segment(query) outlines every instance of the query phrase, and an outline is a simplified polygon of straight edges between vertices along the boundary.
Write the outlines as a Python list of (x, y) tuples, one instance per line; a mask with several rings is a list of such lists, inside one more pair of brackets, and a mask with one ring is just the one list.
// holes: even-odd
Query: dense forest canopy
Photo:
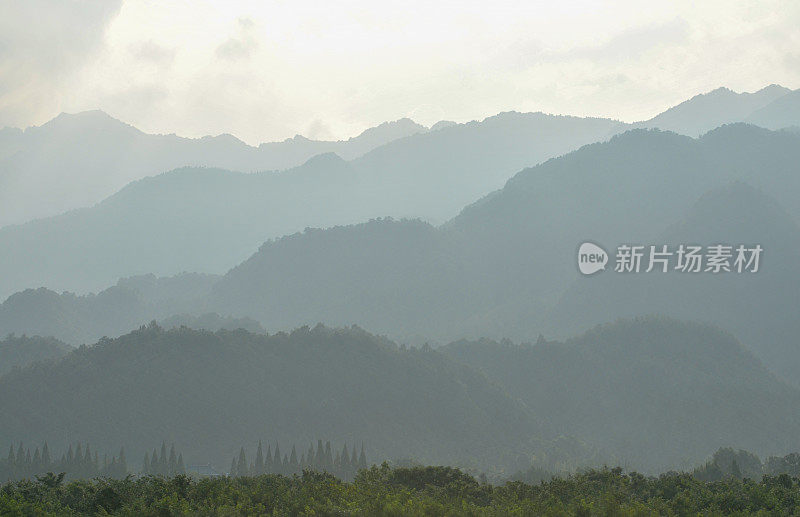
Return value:
[(300, 328), (288, 334), (253, 334), (243, 330), (211, 332), (182, 328), (167, 330), (151, 325), (116, 339), (105, 339), (90, 347), (81, 347), (57, 363), (40, 363), (0, 376), (0, 411), (4, 416), (0, 442), (48, 442), (51, 447), (63, 447), (65, 440), (85, 440), (107, 451), (124, 444), (129, 458), (140, 458), (152, 443), (174, 442), (188, 461), (226, 465), (241, 447), (265, 438), (302, 447), (324, 436), (334, 443), (364, 443), (373, 458), (409, 458), (487, 468), (515, 470), (529, 465), (530, 451), (542, 436), (537, 418), (478, 373), (431, 350), (403, 348), (359, 329)]
[(567, 342), (540, 340), (532, 345), (485, 340), (456, 342), (437, 350), (400, 346), (359, 329), (300, 328), (290, 333), (255, 334), (242, 330), (199, 331), (183, 327), (167, 330), (153, 324), (116, 339), (104, 339), (92, 346), (81, 347), (57, 362), (38, 362), (0, 377), (0, 410), (5, 416), (0, 442), (48, 442), (51, 447), (66, 447), (66, 441), (86, 440), (105, 451), (125, 445), (128, 457), (138, 460), (162, 439), (175, 444), (188, 462), (228, 467), (230, 459), (246, 448), (248, 470), (258, 441), (282, 443), (284, 456), (295, 446), (295, 472), (308, 445), (323, 437), (335, 444), (366, 444), (373, 460), (440, 462), (501, 476), (533, 467), (557, 473), (592, 465), (617, 464), (647, 472), (692, 468), (718, 447), (735, 446), (766, 456), (794, 452), (800, 427), (800, 391), (776, 378), (732, 336), (708, 325), (652, 317), (621, 321), (597, 328)]
[(442, 353), (477, 368), (551, 425), (553, 432), (571, 435), (612, 453), (613, 463), (653, 472), (677, 468), (688, 469), (711, 450), (728, 444), (765, 454), (787, 454), (797, 448), (797, 437), (800, 430), (800, 391), (779, 380), (731, 335), (708, 325), (682, 322), (658, 317), (647, 317), (599, 326), (575, 338), (562, 342), (549, 342), (543, 339), (531, 344), (498, 343), (490, 340), (463, 341), (444, 346)]
[(37, 336), (16, 336), (12, 334), (0, 341), (0, 376), (16, 368), (21, 368), (42, 360), (55, 360), (67, 354), (72, 348), (55, 338), (44, 338)]
[(715, 482), (706, 482), (684, 473), (667, 473), (655, 478), (613, 469), (595, 470), (533, 484), (516, 481), (494, 487), (450, 467), (426, 467), (392, 468), (385, 464), (360, 471), (353, 482), (344, 482), (331, 475), (307, 471), (293, 477), (266, 475), (255, 477), (223, 477), (194, 479), (184, 476), (169, 478), (153, 476), (121, 480), (104, 479), (64, 484), (62, 479), (52, 475), (0, 487), (0, 513), (13, 516), (90, 514), (109, 515), (193, 515), (204, 514), (227, 515), (464, 515), (487, 516), (525, 515), (752, 515), (792, 515), (800, 500), (800, 478), (783, 474), (756, 480), (728, 476)]

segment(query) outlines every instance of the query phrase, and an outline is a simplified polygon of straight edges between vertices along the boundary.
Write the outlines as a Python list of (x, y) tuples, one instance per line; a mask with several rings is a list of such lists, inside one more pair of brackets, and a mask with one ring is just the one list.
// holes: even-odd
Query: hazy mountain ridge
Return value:
[[(712, 322), (734, 333), (772, 369), (789, 381), (798, 384), (796, 373), (800, 367), (800, 349), (796, 337), (800, 332), (800, 327), (794, 315), (800, 303), (800, 279), (796, 265), (800, 259), (800, 227), (773, 198), (742, 183), (734, 183), (701, 196), (681, 221), (658, 233), (649, 242), (668, 244), (673, 251), (680, 244), (730, 244), (761, 245), (763, 250), (758, 273), (713, 275), (708, 273), (688, 274), (677, 272), (623, 275), (608, 271), (592, 279), (577, 279), (552, 311), (543, 318), (548, 330), (567, 336), (579, 328), (616, 318), (655, 313)], [(618, 241), (611, 241), (608, 250), (612, 251)]]
[[(6, 129), (0, 132), (0, 185), (0, 226), (51, 216), (73, 209), (93, 205), (133, 181), (179, 167), (202, 166), (239, 170), (246, 172), (286, 169), (299, 165), (317, 154), (333, 151), (347, 159), (353, 159), (380, 145), (428, 129), (407, 119), (384, 123), (346, 141), (317, 141), (298, 136), (281, 142), (264, 143), (254, 148), (230, 135), (209, 136), (195, 139), (169, 135), (147, 134), (100, 111), (92, 111), (73, 114), (62, 114), (44, 125), (21, 130)], [(88, 145), (92, 152), (84, 152)]]
[(800, 90), (795, 90), (779, 98), (767, 105), (760, 108), (749, 115), (746, 121), (769, 129), (776, 129), (800, 126)]
[[(168, 276), (185, 270), (221, 274), (252, 254), (263, 241), (311, 228), (358, 223), (378, 216), (415, 217), (441, 222), (454, 216), (464, 205), (499, 187), (519, 169), (605, 137), (611, 130), (622, 126), (613, 120), (507, 113), (478, 122), (459, 124), (397, 140), (348, 163), (332, 153), (315, 156), (302, 165), (286, 171), (246, 174), (211, 168), (185, 168), (134, 182), (94, 207), (20, 225), (0, 228), (0, 270), (8, 272), (0, 281), (0, 296), (27, 288), (45, 286), (59, 291), (96, 292), (121, 277), (146, 273)], [(61, 259), (51, 260), (56, 249)]]
[(450, 463), (471, 462), (487, 466), (517, 466), (517, 454), (529, 451), (541, 434), (534, 418), (481, 375), (430, 350), (407, 350), (358, 329), (300, 328), (288, 334), (257, 335), (242, 331), (203, 332), (184, 328), (168, 331), (152, 326), (94, 346), (80, 348), (55, 364), (41, 364), (0, 377), (0, 412), (5, 414), (0, 439), (4, 443), (24, 437), (27, 443), (45, 440), (54, 448), (79, 436), (99, 448), (115, 448), (124, 443), (129, 457), (137, 458), (159, 441), (174, 442), (190, 462), (226, 464), (239, 447), (263, 439), (296, 445), (302, 450), (322, 436), (338, 442), (364, 442), (374, 459), (391, 457)]
[[(307, 284), (285, 285), (285, 278), (319, 279), (378, 274), (392, 258), (369, 261), (370, 254), (383, 252), (385, 246), (367, 238), (362, 225), (296, 237), (297, 243), (292, 249), (279, 241), (266, 244), (247, 264), (262, 264), (240, 280), (244, 268), (235, 268), (214, 287), (214, 294), (229, 293), (210, 304), (222, 312), (253, 311), (247, 314), (271, 326), (280, 323), (285, 305), (279, 299), (313, 299), (294, 314), (291, 323), (305, 320), (345, 324), (356, 320), (369, 327), (395, 335), (415, 334), (443, 340), (460, 334), (523, 337), (535, 330), (542, 318), (536, 313), (555, 302), (562, 291), (577, 277), (574, 261), (575, 248), (582, 240), (648, 242), (671, 222), (680, 220), (704, 192), (743, 177), (784, 196), (793, 191), (786, 174), (796, 161), (799, 139), (746, 126), (728, 126), (697, 140), (671, 133), (634, 131), (602, 144), (594, 144), (516, 175), (501, 191), (468, 208), (448, 224), (422, 238), (403, 232), (405, 249), (432, 249), (432, 253), (407, 256), (407, 268), (418, 267), (429, 272), (403, 278), (402, 285), (416, 288), (389, 290), (381, 303), (374, 300), (361, 306), (336, 302), (348, 296), (349, 283), (330, 291)], [(420, 313), (447, 314), (442, 319), (420, 318), (415, 325), (408, 325), (395, 318), (389, 327), (369, 316), (377, 311), (414, 305)], [(329, 251), (340, 246), (365, 263), (355, 268), (356, 258), (338, 262), (328, 259)], [(775, 140), (775, 146), (744, 146), (740, 143), (751, 133)], [(780, 156), (770, 164), (757, 149), (770, 153), (781, 148)], [(255, 296), (244, 295), (236, 302), (234, 282)], [(385, 222), (387, 232), (404, 222)], [(751, 167), (739, 155), (750, 152)], [(421, 277), (436, 279), (431, 283), (416, 280)], [(333, 320), (332, 307), (342, 307)], [(765, 169), (755, 167), (763, 161)]]
[(556, 432), (568, 433), (615, 454), (617, 461), (632, 468), (656, 471), (690, 467), (709, 450), (733, 444), (766, 454), (793, 450), (800, 425), (800, 391), (781, 382), (732, 336), (708, 325), (651, 317), (602, 325), (568, 341), (517, 345), (486, 340), (454, 343), (443, 348), (442, 352), (482, 371), (491, 379), (525, 402), (534, 414), (546, 416)]
[[(228, 134), (191, 139), (169, 134), (148, 134), (96, 110), (74, 114), (62, 114), (45, 124), (23, 130), (11, 128), (0, 129), (0, 169), (5, 172), (0, 178), (0, 203), (5, 209), (0, 215), (0, 226), (20, 223), (95, 204), (132, 181), (179, 167), (202, 166), (248, 172), (287, 169), (301, 164), (317, 154), (334, 152), (346, 160), (353, 160), (385, 144), (411, 136), (456, 127), (485, 123), (496, 117), (464, 124), (442, 121), (429, 129), (406, 118), (383, 123), (347, 140), (339, 141), (316, 141), (298, 135), (280, 142), (263, 143), (254, 148)], [(800, 125), (800, 106), (796, 93), (776, 84), (753, 93), (736, 93), (725, 88), (698, 95), (646, 121), (609, 128), (605, 133), (593, 136), (593, 140), (601, 140), (626, 129), (640, 127), (670, 130), (696, 137), (722, 124), (747, 121), (772, 129)], [(548, 157), (562, 154), (588, 142), (555, 141)], [(499, 164), (495, 173), (504, 181), (510, 174)], [(539, 159), (516, 164), (512, 172), (543, 160)], [(426, 218), (426, 214), (410, 211), (402, 214)], [(485, 183), (490, 186), (496, 183), (496, 176), (490, 176)], [(81, 152), (88, 144), (92, 147), (92, 153)], [(491, 189), (482, 188), (481, 196)]]
[[(379, 126), (345, 142), (313, 142), (301, 137), (253, 148), (228, 135), (193, 140), (167, 135), (147, 135), (98, 111), (60, 117), (43, 126), (25, 131), (4, 130), (0, 139), (0, 157), (28, 137), (51, 148), (12, 153), (1, 181), (9, 184), (2, 192), (14, 198), (15, 161), (44, 167), (25, 174), (32, 179), (61, 170), (71, 160), (59, 155), (94, 142), (92, 152), (77, 155), (104, 169), (99, 185), (127, 167), (144, 167), (142, 160), (158, 160), (174, 140), (192, 151), (181, 154), (173, 164), (222, 162), (234, 169), (253, 170), (253, 160), (292, 154), (283, 165), (306, 160), (304, 164), (282, 172), (236, 173), (210, 167), (182, 169), (133, 182), (98, 205), (23, 225), (0, 228), (0, 268), (7, 273), (0, 280), (0, 297), (27, 288), (44, 286), (59, 291), (96, 292), (119, 278), (148, 272), (166, 277), (186, 270), (220, 274), (249, 256), (261, 242), (307, 228), (351, 224), (377, 217), (419, 217), (437, 224), (450, 219), (465, 206), (501, 187), (516, 172), (593, 142), (602, 141), (631, 126), (611, 120), (510, 112), (464, 124), (441, 124), (431, 132), (406, 119)], [(648, 122), (690, 133), (677, 122), (697, 111), (706, 125), (746, 118), (741, 114), (755, 107), (795, 98), (796, 93), (774, 85), (752, 94), (739, 94), (723, 89), (700, 95)], [(83, 173), (74, 176), (61, 172), (53, 183), (36, 180), (36, 185), (52, 185), (60, 199), (75, 199), (67, 194)], [(786, 199), (788, 190), (779, 188), (779, 200), (791, 208)], [(52, 261), (53, 249), (58, 249), (62, 260)], [(115, 142), (121, 139), (128, 142), (123, 150)], [(791, 118), (791, 110), (780, 109), (780, 113)], [(143, 138), (150, 149), (137, 147)], [(146, 173), (162, 170), (162, 164)], [(761, 116), (762, 123), (772, 115)]]
[[(532, 346), (486, 340), (452, 343), (439, 350), (407, 349), (358, 329), (300, 328), (288, 334), (256, 335), (243, 330), (211, 332), (183, 328), (168, 331), (152, 326), (72, 352), (56, 362), (41, 363), (0, 376), (0, 410), (6, 417), (0, 440), (48, 441), (54, 447), (79, 435), (101, 449), (126, 445), (126, 454), (135, 459), (160, 440), (174, 441), (189, 462), (226, 462), (242, 443), (255, 443), (263, 437), (304, 447), (321, 435), (342, 441), (364, 440), (374, 462), (386, 458), (439, 462), (507, 472), (533, 464), (543, 468), (573, 468), (613, 461), (644, 472), (696, 465), (713, 450), (725, 446), (744, 447), (762, 454), (782, 454), (795, 448), (800, 424), (800, 392), (779, 381), (730, 335), (710, 326), (661, 318), (643, 318), (601, 326), (563, 343), (541, 340)], [(109, 408), (103, 419), (94, 409)]]
[(115, 285), (96, 294), (82, 295), (66, 292), (60, 294), (46, 288), (30, 289), (16, 293), (0, 305), (0, 335), (11, 333), (32, 335), (55, 336), (73, 345), (92, 343), (104, 336), (117, 336), (154, 319), (165, 319), (184, 313), (205, 314), (204, 302), (217, 278), (211, 275), (184, 274), (166, 278), (160, 278), (150, 275), (122, 279)]
[[(552, 308), (579, 277), (574, 264), (576, 245), (588, 239), (604, 244), (621, 242), (652, 242), (667, 226), (683, 219), (702, 194), (736, 180), (745, 180), (790, 203), (793, 214), (800, 214), (800, 203), (790, 195), (800, 189), (800, 177), (792, 173), (800, 158), (800, 137), (792, 132), (773, 132), (746, 125), (730, 125), (715, 130), (697, 140), (667, 132), (635, 130), (520, 172), (502, 189), (471, 205), (446, 225), (437, 228), (420, 221), (381, 220), (324, 230), (312, 230), (264, 243), (258, 252), (219, 280), (210, 281), (197, 297), (157, 309), (144, 297), (133, 297), (124, 319), (106, 318), (102, 333), (90, 323), (96, 318), (86, 311), (80, 337), (67, 328), (52, 333), (70, 319), (58, 318), (33, 306), (35, 329), (18, 325), (25, 320), (11, 316), (20, 302), (11, 298), (0, 307), (0, 332), (53, 334), (73, 343), (89, 342), (103, 335), (119, 335), (136, 324), (184, 313), (199, 315), (213, 311), (224, 316), (251, 317), (272, 331), (320, 321), (336, 326), (358, 324), (401, 340), (445, 342), (463, 337), (509, 337), (523, 341), (543, 330), (560, 335), (576, 328), (549, 323)], [(599, 320), (587, 320), (587, 325), (616, 317), (609, 313)], [(747, 335), (738, 337), (757, 350)], [(738, 314), (739, 321), (752, 322), (752, 318)], [(755, 323), (753, 337), (761, 327)], [(678, 316), (693, 319), (689, 313)]]
[(60, 341), (50, 337), (46, 338), (38, 336), (19, 336), (9, 335), (0, 340), (0, 376), (16, 368), (24, 368), (38, 361), (59, 359), (68, 353), (72, 348)]
[[(635, 123), (632, 127), (645, 128), (655, 128), (672, 131), (690, 136), (697, 137), (721, 125), (739, 122), (750, 122), (769, 129), (778, 129), (789, 126), (800, 124), (800, 119), (780, 112), (779, 107), (797, 93), (782, 86), (773, 84), (753, 93), (746, 92), (738, 93), (723, 87), (719, 88), (707, 93), (697, 95), (646, 121)], [(797, 101), (791, 103), (796, 105)]]

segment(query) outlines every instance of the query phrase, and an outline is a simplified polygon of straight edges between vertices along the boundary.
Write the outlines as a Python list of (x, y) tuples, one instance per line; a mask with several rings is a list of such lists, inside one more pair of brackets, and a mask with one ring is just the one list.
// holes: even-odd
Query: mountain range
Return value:
[(798, 109), (800, 105), (797, 92), (781, 86), (773, 84), (753, 93), (738, 93), (726, 88), (719, 88), (707, 93), (698, 95), (667, 110), (649, 120), (634, 124), (634, 127), (655, 128), (672, 131), (689, 136), (697, 137), (722, 125), (739, 122), (748, 122), (770, 129), (779, 129), (800, 124)]
[(346, 159), (352, 159), (392, 140), (429, 130), (407, 119), (384, 123), (346, 141), (315, 141), (299, 136), (279, 142), (264, 143), (255, 148), (228, 134), (192, 139), (169, 135), (147, 134), (100, 111), (96, 110), (74, 114), (62, 114), (44, 125), (25, 129), (7, 128), (0, 130), (0, 172), (0, 226), (56, 215), (68, 210), (94, 205), (131, 182), (183, 166), (209, 166), (249, 172), (287, 169), (299, 165), (318, 154), (334, 152)]
[[(791, 193), (799, 190), (796, 163), (800, 163), (800, 141), (795, 134), (768, 131), (744, 124), (721, 127), (698, 140), (666, 132), (636, 130), (518, 173), (503, 189), (464, 209), (460, 215), (438, 229), (419, 221), (376, 221), (355, 226), (312, 231), (266, 243), (255, 255), (226, 274), (212, 288), (209, 307), (221, 313), (247, 314), (270, 328), (320, 321), (337, 325), (355, 322), (405, 340), (420, 336), (441, 341), (467, 336), (527, 339), (541, 331), (562, 335), (564, 330), (575, 331), (569, 320), (592, 324), (613, 319), (613, 310), (587, 321), (570, 309), (551, 321), (552, 309), (572, 285), (592, 286), (596, 278), (580, 278), (575, 265), (577, 246), (588, 239), (611, 246), (621, 243), (656, 243), (667, 239), (666, 230), (715, 199), (720, 199), (703, 212), (706, 224), (721, 229), (703, 236), (709, 245), (736, 237), (749, 245), (760, 235), (773, 254), (766, 266), (772, 270), (747, 280), (731, 277), (707, 282), (764, 282), (763, 298), (782, 277), (787, 311), (797, 306), (789, 294), (797, 273), (792, 268), (797, 259), (791, 244), (797, 240), (796, 226), (800, 205)], [(752, 330), (741, 339), (758, 351), (768, 348), (749, 342), (759, 334), (770, 335), (776, 322), (790, 336), (791, 318), (763, 319), (764, 312), (744, 304), (727, 316)], [(707, 192), (727, 188), (735, 181), (756, 185), (763, 194), (702, 198)], [(697, 294), (696, 312), (681, 311), (679, 316), (714, 320), (725, 327), (727, 320), (714, 319), (702, 306), (713, 293)], [(762, 221), (748, 232), (731, 222), (741, 220)], [(586, 302), (604, 299), (600, 290)], [(665, 300), (646, 289), (641, 295)], [(681, 306), (680, 296), (665, 302)], [(789, 350), (796, 358), (800, 353), (795, 346)], [(617, 281), (608, 274), (603, 281)]]
[(76, 440), (88, 440), (95, 448), (116, 450), (123, 444), (131, 465), (156, 443), (174, 443), (189, 463), (226, 465), (242, 444), (252, 447), (260, 440), (303, 449), (320, 439), (366, 445), (371, 463), (388, 460), (440, 463), (505, 474), (533, 465), (554, 471), (612, 462), (647, 473), (695, 465), (719, 447), (733, 445), (764, 454), (784, 454), (794, 448), (800, 428), (800, 391), (778, 380), (731, 336), (710, 326), (659, 318), (643, 318), (599, 327), (565, 342), (543, 341), (520, 345), (487, 341), (453, 343), (438, 350), (402, 347), (359, 329), (301, 328), (288, 333), (257, 335), (242, 330), (211, 332), (182, 328), (168, 331), (154, 325), (74, 351), (59, 360), (41, 362), (0, 376), (0, 442), (43, 443), (57, 450)]
[[(173, 135), (147, 134), (96, 109), (74, 114), (64, 113), (43, 125), (21, 129), (8, 127), (0, 130), (0, 203), (4, 209), (0, 214), (0, 226), (20, 223), (95, 204), (132, 181), (181, 167), (205, 166), (247, 172), (283, 170), (298, 166), (317, 154), (334, 153), (348, 161), (364, 155), (373, 149), (402, 138), (459, 125), (453, 122), (442, 121), (427, 128), (406, 118), (384, 123), (347, 140), (339, 141), (310, 140), (299, 135), (283, 141), (250, 146), (228, 134), (191, 139)], [(646, 121), (620, 126), (619, 130), (640, 127), (669, 130), (695, 137), (726, 123), (749, 122), (770, 129), (797, 126), (800, 120), (799, 93), (777, 85), (771, 85), (753, 93), (737, 93), (725, 88), (698, 95)], [(552, 156), (566, 151), (553, 149)], [(82, 152), (89, 145), (92, 153)]]
[(678, 321), (660, 317), (623, 320), (600, 326), (563, 342), (540, 340), (533, 344), (498, 343), (486, 339), (453, 343), (440, 349), (444, 354), (480, 370), (512, 396), (524, 402), (531, 412), (546, 419), (552, 432), (569, 435), (608, 452), (618, 465), (661, 471), (677, 468), (689, 468), (718, 444), (733, 444), (766, 454), (774, 450), (791, 450), (798, 445), (792, 431), (800, 422), (797, 411), (800, 391), (781, 382), (732, 336), (712, 326)]
[(590, 281), (576, 281), (544, 320), (551, 330), (567, 335), (580, 329), (615, 318), (649, 314), (659, 314), (712, 322), (732, 332), (748, 345), (771, 369), (793, 383), (798, 384), (796, 372), (800, 371), (800, 325), (794, 316), (800, 303), (800, 276), (796, 266), (800, 261), (800, 227), (773, 198), (745, 184), (736, 183), (703, 195), (681, 221), (667, 228), (651, 241), (668, 245), (673, 252), (681, 244), (706, 243), (743, 244), (751, 248), (759, 245), (764, 249), (757, 273), (724, 273), (720, 276), (706, 273), (683, 273), (671, 268), (667, 273), (655, 272), (648, 274), (602, 274)]
[[(792, 381), (791, 368), (800, 358), (791, 310), (796, 306), (797, 222), (800, 204), (792, 194), (800, 189), (796, 166), (800, 161), (800, 134), (740, 124), (722, 127), (696, 139), (664, 131), (634, 130), (518, 173), (500, 190), (465, 208), (457, 217), (438, 227), (419, 220), (376, 219), (366, 223), (303, 232), (264, 243), (252, 256), (222, 276), (183, 275), (174, 279), (147, 277), (121, 282), (97, 295), (79, 296), (40, 289), (18, 292), (0, 305), (0, 333), (53, 335), (74, 344), (89, 343), (104, 335), (119, 335), (141, 323), (184, 313), (196, 315), (212, 312), (225, 316), (250, 317), (271, 331), (321, 322), (335, 326), (357, 324), (408, 343), (443, 342), (470, 337), (529, 339), (541, 332), (559, 337), (624, 314), (661, 313), (713, 322), (731, 331), (772, 368)], [(694, 216), (685, 226), (710, 229), (698, 235), (688, 231), (681, 239), (753, 244), (758, 238), (766, 248), (764, 270), (750, 277), (688, 279), (695, 302), (686, 304), (682, 293), (666, 288), (662, 297), (654, 287), (642, 291), (649, 303), (632, 303), (604, 304), (606, 290), (625, 298), (626, 279), (609, 274), (580, 278), (575, 265), (577, 246), (588, 239), (611, 247), (623, 243), (674, 243), (678, 238), (667, 231)], [(706, 301), (733, 295), (714, 304)], [(590, 295), (580, 293), (604, 285)]]
[(534, 417), (478, 372), (431, 350), (405, 349), (358, 329), (299, 328), (287, 334), (259, 335), (240, 330), (213, 333), (182, 328), (168, 331), (152, 324), (113, 340), (107, 338), (90, 347), (81, 347), (57, 362), (40, 362), (0, 377), (0, 412), (4, 415), (0, 433), (0, 443), (22, 440), (58, 448), (78, 440), (87, 440), (99, 449), (116, 449), (125, 445), (127, 456), (136, 462), (155, 443), (174, 443), (190, 462), (226, 465), (241, 445), (259, 442), (295, 445), (302, 451), (319, 439), (364, 444), (374, 462), (386, 458), (423, 460), (438, 463), (517, 468), (517, 455), (529, 452), (542, 434)]
[[(736, 93), (723, 88), (695, 97), (647, 121), (630, 125), (607, 119), (552, 116), (539, 113), (507, 113), (464, 124), (440, 123), (429, 129), (405, 119), (375, 127), (346, 142), (317, 142), (300, 137), (252, 148), (228, 135), (198, 139), (179, 138), (173, 135), (147, 135), (100, 112), (63, 115), (42, 126), (22, 131), (7, 128), (0, 133), (0, 225), (55, 214), (70, 208), (85, 207), (60, 215), (0, 229), (0, 294), (3, 298), (18, 290), (43, 286), (82, 293), (97, 291), (123, 277), (147, 273), (171, 275), (185, 271), (221, 274), (246, 258), (265, 240), (316, 227), (352, 224), (376, 217), (417, 217), (437, 225), (452, 218), (464, 206), (499, 188), (516, 172), (635, 127), (657, 127), (695, 136), (728, 122), (745, 121), (771, 128), (800, 125), (800, 98), (797, 93), (774, 84), (755, 93)], [(51, 261), (53, 253), (60, 253), (61, 260)], [(99, 202), (132, 180), (128, 186)], [(90, 144), (92, 152), (81, 151)]]
[[(253, 148), (228, 135), (199, 139), (146, 134), (98, 112), (62, 116), (39, 128), (0, 130), (0, 221), (51, 215), (0, 229), (0, 312), (0, 443), (48, 443), (56, 451), (80, 439), (103, 451), (125, 449), (132, 463), (159, 442), (174, 443), (190, 463), (226, 465), (242, 446), (252, 449), (260, 440), (305, 448), (316, 440), (365, 445), (371, 461), (456, 465), (503, 476), (528, 469), (556, 472), (609, 463), (653, 473), (693, 467), (720, 447), (743, 448), (765, 456), (797, 451), (800, 432), (800, 324), (796, 315), (800, 302), (800, 95), (775, 84), (752, 94), (720, 89), (695, 97), (647, 121), (631, 124), (612, 120), (510, 112), (463, 124), (443, 122), (427, 129), (407, 119), (379, 126), (345, 142), (317, 142), (300, 137)], [(624, 244), (676, 248), (682, 244), (759, 246), (764, 250), (757, 273), (615, 272), (615, 251)], [(596, 243), (611, 255), (605, 271), (587, 277), (578, 271), (576, 252), (582, 242)]]
[(507, 113), (478, 122), (451, 126), (393, 141), (349, 162), (332, 153), (315, 156), (302, 165), (282, 172), (243, 173), (211, 168), (185, 168), (136, 181), (95, 206), (52, 217), (0, 229), (0, 298), (27, 287), (45, 287), (82, 293), (96, 291), (122, 277), (150, 273), (162, 276), (184, 272), (223, 273), (252, 254), (263, 241), (301, 231), (305, 228), (357, 223), (377, 216), (417, 217), (441, 222), (455, 216), (463, 206), (496, 189), (519, 169), (606, 137), (620, 125), (613, 120)]

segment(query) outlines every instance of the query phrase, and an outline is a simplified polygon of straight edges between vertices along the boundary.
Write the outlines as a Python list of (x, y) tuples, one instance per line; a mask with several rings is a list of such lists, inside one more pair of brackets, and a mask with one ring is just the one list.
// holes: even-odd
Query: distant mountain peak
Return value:
[(37, 132), (44, 131), (58, 131), (65, 130), (69, 131), (78, 130), (101, 130), (106, 131), (112, 129), (121, 130), (138, 133), (141, 133), (137, 128), (113, 117), (100, 109), (91, 110), (73, 113), (62, 112), (57, 116), (44, 124), (40, 126), (33, 126), (26, 129), (26, 132), (31, 131)]
[(635, 127), (655, 127), (670, 130), (691, 136), (697, 137), (724, 124), (744, 121), (754, 113), (766, 107), (789, 94), (792, 90), (773, 84), (754, 92), (737, 92), (725, 87), (720, 87), (705, 93), (698, 94), (646, 121), (636, 123)]
[(763, 88), (755, 93), (768, 92), (777, 92), (788, 93), (793, 90), (778, 84), (774, 83)]
[(204, 140), (225, 143), (240, 145), (242, 145), (250, 147), (250, 146), (235, 136), (229, 133), (224, 133), (214, 136), (205, 136), (200, 139)]
[(721, 86), (704, 94), (700, 94), (694, 97), (697, 97), (707, 95), (719, 95), (738, 94), (735, 92), (729, 88)]
[(405, 117), (397, 120), (384, 122), (374, 127), (369, 128), (365, 130), (357, 136), (349, 138), (349, 141), (361, 140), (386, 139), (386, 135), (391, 135), (395, 137), (409, 136), (416, 133), (423, 133), (428, 131), (428, 128), (415, 122), (409, 118)]
[(332, 166), (346, 164), (348, 163), (335, 152), (328, 152), (316, 155), (307, 160), (301, 167)]
[(432, 127), (431, 125), (430, 131), (435, 131), (449, 127), (451, 127), (457, 125), (457, 123), (453, 121), (446, 120), (442, 120), (438, 122), (436, 122)]

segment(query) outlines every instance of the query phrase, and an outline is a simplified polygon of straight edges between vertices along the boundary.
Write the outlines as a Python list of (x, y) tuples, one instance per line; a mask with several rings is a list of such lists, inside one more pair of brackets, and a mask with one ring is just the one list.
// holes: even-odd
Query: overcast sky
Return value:
[(800, 1), (563, 1), (420, 2), (256, 0), (0, 0), (0, 127), (40, 125), (60, 113), (99, 108), (147, 132), (174, 133), (186, 136), (231, 133), (250, 143), (285, 139), (298, 133), (315, 138), (346, 138), (383, 121), (409, 117), (427, 126), (441, 119), (467, 121), (509, 110), (604, 116), (633, 121), (647, 118), (695, 94), (724, 85), (738, 91), (754, 91), (771, 83), (800, 88)]

